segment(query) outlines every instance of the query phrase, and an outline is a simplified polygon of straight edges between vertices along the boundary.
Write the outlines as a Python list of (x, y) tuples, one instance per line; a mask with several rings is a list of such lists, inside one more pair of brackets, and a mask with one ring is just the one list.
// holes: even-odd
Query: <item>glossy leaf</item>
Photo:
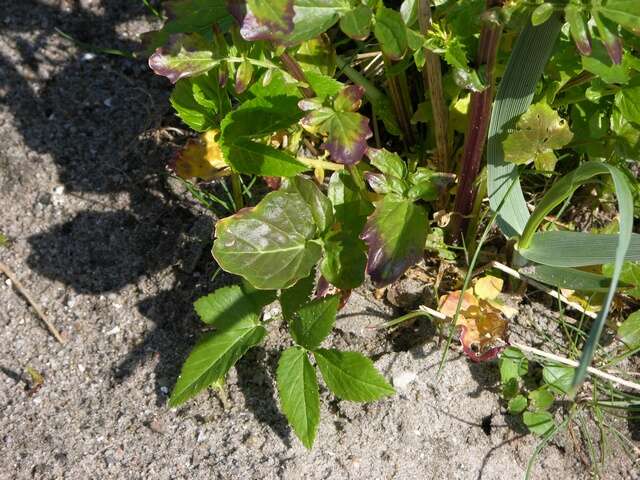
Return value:
[(375, 19), (374, 32), (376, 38), (379, 42), (383, 53), (393, 60), (400, 60), (404, 55), (408, 46), (408, 42), (406, 30), (406, 26), (399, 11), (383, 7), (378, 9)]
[(539, 388), (528, 393), (531, 408), (536, 411), (542, 411), (547, 410), (551, 407), (553, 403), (555, 398), (553, 394), (544, 388)]
[(311, 270), (320, 257), (322, 251), (320, 245), (314, 240), (317, 232), (313, 216), (305, 200), (298, 194), (276, 191), (266, 195), (256, 207), (244, 210), (219, 221), (216, 226), (216, 240), (213, 247), (213, 254), (220, 267), (227, 271), (244, 277), (255, 287), (261, 289), (277, 289), (290, 287), (299, 280), (308, 276)]
[(328, 190), (328, 196), (333, 206), (336, 220), (339, 224), (341, 230), (347, 232), (352, 236), (359, 236), (366, 222), (367, 216), (371, 214), (374, 209), (372, 204), (363, 198), (361, 191), (349, 173), (344, 171), (336, 172), (330, 178)]
[(199, 298), (194, 304), (195, 310), (202, 322), (220, 329), (228, 328), (239, 321), (251, 321), (255, 322), (261, 313), (262, 308), (275, 300), (276, 296), (274, 291), (261, 291), (253, 289), (246, 286), (234, 285), (220, 288), (208, 295)]
[(292, 347), (282, 352), (278, 365), (276, 376), (282, 410), (294, 431), (305, 447), (312, 448), (320, 418), (320, 404), (316, 374), (315, 370), (309, 360), (307, 352), (303, 349), (298, 347)]
[(375, 368), (371, 360), (356, 352), (345, 352), (332, 349), (317, 349), (313, 353), (324, 380), (331, 392), (341, 399), (362, 402), (377, 400), (385, 396), (392, 395), (395, 391)]
[(263, 326), (259, 324), (257, 315), (253, 314), (237, 318), (225, 319), (225, 327), (215, 332), (207, 333), (196, 345), (185, 362), (171, 395), (169, 402), (170, 406), (174, 407), (193, 397), (202, 390), (214, 383), (221, 381), (228, 371), (247, 350), (261, 341), (267, 332)]
[(168, 45), (158, 48), (149, 58), (149, 67), (158, 75), (165, 76), (174, 84), (179, 80), (186, 77), (196, 76), (207, 72), (219, 64), (221, 61), (214, 56), (214, 52), (210, 50), (204, 38), (198, 34), (174, 34), (169, 37)]
[(513, 415), (521, 413), (527, 408), (528, 403), (527, 398), (522, 395), (523, 394), (519, 394), (513, 398), (509, 400), (508, 405), (508, 410), (509, 414)]
[[(217, 107), (216, 102), (207, 103), (208, 98), (199, 97), (197, 100), (194, 94), (195, 83), (205, 76), (192, 79), (186, 78), (178, 81), (175, 86), (170, 97), (171, 104), (182, 121), (195, 131), (202, 132), (211, 129), (215, 126)], [(210, 89), (215, 91), (217, 84), (215, 82)], [(204, 92), (200, 88), (198, 92)], [(206, 106), (201, 104), (207, 102)]]
[(351, 3), (347, 0), (295, 0), (294, 5), (294, 29), (284, 40), (287, 45), (293, 45), (316, 37), (330, 28), (338, 21), (340, 17), (348, 12), (352, 9)]
[(531, 17), (532, 25), (537, 26), (542, 24), (546, 22), (550, 18), (554, 11), (554, 5), (550, 3), (545, 2), (534, 9)]
[(566, 121), (559, 116), (547, 103), (539, 103), (530, 107), (517, 121), (514, 131), (508, 135), (503, 144), (505, 161), (516, 164), (524, 164), (533, 162), (539, 171), (553, 171), (557, 160), (553, 151), (563, 147), (570, 142), (573, 136)]
[(640, 311), (636, 311), (629, 316), (624, 322), (622, 322), (618, 328), (618, 336), (623, 343), (631, 350), (635, 349), (640, 347)]
[(289, 324), (292, 337), (297, 344), (311, 350), (317, 348), (320, 344), (331, 331), (333, 327), (339, 303), (339, 296), (334, 295), (316, 299), (301, 306), (293, 317)]
[(578, 50), (583, 55), (588, 56), (592, 53), (591, 41), (587, 26), (587, 21), (583, 14), (581, 7), (574, 3), (569, 3), (565, 8), (565, 16), (570, 28), (570, 32)]
[(334, 221), (333, 210), (330, 200), (321, 192), (315, 182), (300, 176), (296, 176), (288, 180), (287, 184), (283, 187), (283, 191), (285, 191), (299, 194), (305, 201), (314, 219), (319, 234), (326, 232), (332, 225)]
[(403, 161), (397, 153), (391, 152), (385, 149), (377, 149), (371, 148), (367, 150), (367, 155), (372, 165), (376, 167), (379, 171), (388, 176), (393, 176), (400, 179), (404, 178), (407, 173), (407, 167), (406, 162)]
[(396, 280), (411, 266), (419, 261), (424, 250), (428, 228), (427, 219), (427, 213), (424, 207), (394, 195), (387, 195), (381, 202), (377, 204), (374, 212), (369, 218), (361, 237), (367, 244), (368, 252), (367, 272), (376, 286), (380, 287), (390, 284)]
[(636, 35), (640, 35), (640, 3), (635, 0), (607, 0), (606, 3), (598, 5), (597, 11), (614, 22), (622, 26)]

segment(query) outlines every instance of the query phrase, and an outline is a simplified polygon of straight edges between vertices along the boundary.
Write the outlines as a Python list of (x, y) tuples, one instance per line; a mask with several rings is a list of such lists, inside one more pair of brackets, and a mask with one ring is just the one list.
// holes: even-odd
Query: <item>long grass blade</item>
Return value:
[[(499, 87), (493, 107), (491, 121), (488, 134), (487, 155), (488, 165), (488, 194), (492, 210), (497, 211), (499, 205), (503, 205), (497, 220), (500, 230), (508, 237), (513, 237), (521, 233), (526, 225), (529, 214), (518, 178), (518, 168), (513, 164), (505, 162), (502, 142), (509, 129), (513, 127), (518, 117), (527, 110), (533, 98), (536, 85), (541, 76), (556, 41), (561, 26), (561, 22), (558, 15), (554, 15), (541, 26), (533, 27), (529, 21), (520, 35), (511, 54), (506, 70)], [(510, 188), (515, 180), (516, 186)]]

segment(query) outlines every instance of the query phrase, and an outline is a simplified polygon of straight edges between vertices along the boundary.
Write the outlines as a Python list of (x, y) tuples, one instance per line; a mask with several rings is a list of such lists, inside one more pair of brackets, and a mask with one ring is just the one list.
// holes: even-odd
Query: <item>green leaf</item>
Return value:
[(295, 16), (294, 19), (294, 30), (284, 40), (287, 45), (293, 45), (316, 37), (330, 28), (339, 20), (340, 16), (345, 14), (353, 8), (348, 0), (295, 0), (294, 5)]
[(322, 234), (328, 230), (332, 225), (334, 221), (333, 210), (330, 200), (321, 192), (315, 182), (300, 176), (296, 176), (288, 180), (281, 190), (299, 194), (306, 202), (311, 212), (318, 230), (318, 234)]
[(259, 291), (246, 286), (233, 285), (228, 287), (223, 287), (208, 295), (199, 298), (193, 305), (202, 322), (220, 329), (226, 328), (240, 320), (255, 319), (260, 315), (262, 308), (275, 300), (276, 296), (274, 291)]
[(201, 77), (195, 79), (185, 78), (177, 82), (170, 97), (171, 104), (180, 118), (192, 129), (201, 132), (214, 128), (215, 124), (215, 117), (216, 109), (203, 106), (195, 99), (193, 89), (193, 81)]
[(513, 379), (517, 379), (527, 374), (528, 370), (528, 360), (519, 349), (512, 347), (507, 347), (502, 353), (499, 360), (499, 369), (500, 371), (501, 383), (505, 384)]
[(306, 304), (309, 300), (313, 292), (315, 285), (315, 273), (313, 270), (310, 275), (298, 281), (293, 286), (281, 291), (279, 299), (281, 306), (283, 316), (285, 320), (290, 321), (302, 305)]
[(615, 104), (627, 121), (640, 125), (640, 86), (633, 86), (624, 88), (617, 92), (615, 96)]
[(242, 20), (242, 25), (240, 31), (243, 38), (248, 41), (265, 40), (279, 40), (284, 38), (294, 30), (294, 9), (293, 0), (246, 0), (246, 11)]
[(407, 173), (407, 168), (406, 164), (397, 153), (389, 151), (383, 148), (379, 149), (369, 148), (367, 151), (367, 155), (372, 165), (376, 167), (379, 171), (388, 176), (392, 176), (401, 179), (405, 177)]
[(314, 240), (317, 231), (312, 214), (305, 200), (298, 194), (275, 191), (265, 196), (256, 207), (239, 212), (232, 216), (218, 221), (216, 228), (216, 240), (213, 247), (213, 256), (223, 270), (245, 277), (254, 287), (261, 289), (275, 289), (286, 288), (293, 285), (300, 279), (307, 277), (321, 255), (321, 246)]
[(571, 367), (556, 365), (558, 366), (548, 365), (543, 368), (543, 378), (545, 382), (553, 392), (560, 394), (567, 394), (571, 390), (575, 369)]
[(507, 409), (508, 409), (509, 414), (513, 415), (521, 413), (527, 408), (528, 403), (527, 398), (522, 395), (523, 394), (518, 394), (518, 395), (509, 400)]
[(502, 384), (502, 395), (505, 400), (509, 400), (513, 398), (519, 394), (520, 388), (519, 384), (518, 377), (512, 377), (507, 381)]
[(584, 56), (588, 56), (592, 53), (592, 48), (586, 20), (583, 10), (580, 5), (573, 3), (569, 3), (565, 8), (565, 16), (570, 28), (570, 34), (574, 41), (579, 52)]
[(174, 407), (193, 397), (202, 390), (214, 383), (221, 381), (229, 370), (246, 352), (250, 348), (260, 343), (266, 333), (264, 327), (258, 323), (257, 315), (239, 319), (235, 322), (225, 321), (226, 327), (218, 331), (206, 334), (196, 345), (185, 362), (169, 400), (169, 406)]
[(383, 53), (393, 60), (400, 60), (404, 55), (408, 46), (408, 42), (406, 30), (406, 26), (399, 11), (383, 7), (378, 9), (375, 19), (374, 32), (376, 38), (379, 42)]
[(529, 213), (518, 177), (519, 173), (516, 165), (505, 161), (502, 143), (506, 135), (515, 124), (519, 116), (526, 111), (536, 90), (536, 86), (554, 46), (562, 24), (555, 13), (549, 20), (540, 26), (534, 27), (528, 22), (519, 37), (511, 53), (507, 67), (503, 76), (493, 105), (487, 145), (487, 188), (491, 209), (499, 212), (497, 223), (505, 236), (512, 237), (522, 232), (529, 217)]
[(346, 35), (355, 40), (364, 40), (369, 36), (373, 12), (367, 5), (359, 5), (358, 6), (346, 13), (340, 20), (340, 28)]
[[(624, 262), (620, 275), (620, 281), (625, 283), (632, 288), (625, 290), (626, 294), (631, 296), (636, 299), (640, 299), (640, 263), (632, 262)], [(614, 264), (607, 264), (603, 266), (603, 274), (608, 277), (613, 276)]]
[[(531, 261), (555, 267), (577, 267), (606, 264), (613, 262), (616, 257), (616, 250), (620, 236), (611, 234), (594, 234), (582, 232), (560, 231), (534, 233), (529, 248), (517, 250), (521, 255)], [(627, 261), (640, 261), (640, 234), (632, 234), (629, 248), (624, 257)]]
[(621, 340), (631, 351), (640, 347), (640, 311), (636, 311), (629, 316), (618, 328), (618, 335)]
[(408, 198), (414, 201), (420, 200), (429, 201), (436, 200), (452, 180), (449, 176), (441, 175), (428, 168), (422, 167), (418, 167), (415, 172), (411, 173), (409, 176), (410, 183), (412, 184), (407, 194)]
[(525, 164), (533, 162), (537, 170), (544, 171), (554, 171), (556, 160), (553, 150), (560, 149), (570, 142), (573, 136), (566, 121), (561, 118), (547, 103), (539, 103), (530, 107), (518, 120), (514, 131), (508, 135), (503, 144), (505, 161), (516, 164)]
[(390, 193), (377, 205), (375, 211), (369, 218), (361, 237), (368, 244), (368, 253), (367, 272), (376, 286), (381, 287), (397, 280), (408, 268), (416, 263), (422, 258), (428, 230), (427, 213), (424, 207)]
[(610, 279), (605, 276), (571, 268), (552, 267), (547, 265), (534, 265), (520, 269), (519, 272), (524, 275), (540, 282), (559, 288), (583, 291), (598, 292), (607, 291), (610, 287), (611, 283)]
[(317, 380), (315, 370), (310, 362), (306, 351), (298, 347), (292, 347), (282, 352), (278, 365), (276, 376), (281, 406), (284, 413), (296, 434), (305, 447), (312, 448), (320, 418), (320, 404)]
[(367, 258), (365, 253), (366, 249), (364, 242), (356, 236), (361, 232), (348, 232), (340, 231), (330, 233), (324, 240), (324, 257), (321, 263), (320, 269), (322, 274), (328, 282), (342, 290), (348, 290), (353, 289), (361, 285), (364, 281), (364, 274), (366, 266)]
[(550, 18), (554, 11), (554, 6), (550, 3), (543, 3), (537, 7), (532, 13), (531, 20), (533, 26), (537, 26), (542, 24), (546, 22)]
[(545, 388), (539, 388), (528, 393), (531, 408), (536, 411), (541, 411), (548, 410), (553, 403), (555, 398), (554, 395)]
[(225, 0), (172, 0), (163, 2), (162, 6), (166, 13), (168, 19), (161, 31), (171, 33), (203, 32), (210, 29), (212, 25), (220, 23), (227, 24), (231, 22), (231, 17), (228, 11)]
[(310, 86), (319, 98), (323, 99), (337, 95), (344, 87), (344, 84), (328, 76), (314, 72), (305, 72), (306, 79)]
[(583, 68), (587, 71), (595, 75), (608, 84), (626, 84), (631, 78), (628, 62), (624, 57), (621, 64), (613, 64), (604, 46), (599, 43), (594, 43), (592, 52), (590, 56), (582, 56), (582, 62)]
[(327, 387), (338, 397), (345, 400), (364, 402), (377, 400), (385, 396), (392, 395), (395, 391), (375, 368), (371, 361), (357, 352), (344, 352), (333, 349), (318, 349), (313, 353)]
[(244, 102), (242, 106), (226, 115), (220, 126), (222, 134), (220, 141), (225, 160), (236, 172), (266, 176), (279, 176), (290, 177), (307, 170), (306, 166), (289, 153), (251, 139), (260, 138), (282, 129), (286, 129), (296, 122), (301, 116), (297, 106), (297, 97), (282, 95), (275, 96), (260, 97)]
[(313, 349), (317, 348), (330, 332), (333, 327), (340, 299), (338, 295), (334, 295), (316, 299), (300, 307), (297, 311), (290, 323), (291, 335), (298, 345), (302, 346), (308, 349)]
[(169, 42), (167, 46), (158, 48), (149, 58), (149, 67), (158, 75), (165, 76), (174, 84), (179, 80), (186, 77), (197, 76), (207, 72), (218, 65), (221, 59), (215, 58), (214, 53), (209, 47), (204, 38), (200, 34), (193, 34), (177, 34), (169, 36)]
[[(352, 165), (360, 161), (367, 148), (367, 139), (372, 136), (368, 118), (354, 111), (344, 111), (347, 97), (358, 106), (364, 91), (361, 87), (351, 86), (343, 89), (336, 99), (336, 109), (323, 107), (310, 111), (301, 121), (302, 126), (311, 133), (326, 135), (327, 139), (322, 148), (329, 151), (332, 159), (336, 162), (348, 165)], [(300, 108), (308, 108), (304, 100), (299, 103)], [(348, 94), (340, 95), (344, 92)]]
[(523, 413), (523, 421), (530, 431), (535, 434), (540, 436), (550, 431), (555, 426), (553, 416), (548, 412), (533, 412), (527, 411)]
[(596, 10), (614, 22), (622, 26), (636, 35), (640, 35), (640, 4), (635, 0), (609, 0), (603, 5), (597, 5)]
[(327, 35), (320, 35), (301, 44), (296, 53), (295, 57), (306, 76), (310, 72), (325, 76), (332, 79), (336, 69), (336, 51), (331, 41)]
[(341, 230), (348, 232), (353, 236), (357, 236), (361, 233), (367, 218), (374, 210), (373, 205), (362, 196), (361, 191), (356, 184), (349, 172), (343, 171), (333, 173), (329, 181), (328, 192), (328, 196), (333, 206), (336, 220), (340, 225)]

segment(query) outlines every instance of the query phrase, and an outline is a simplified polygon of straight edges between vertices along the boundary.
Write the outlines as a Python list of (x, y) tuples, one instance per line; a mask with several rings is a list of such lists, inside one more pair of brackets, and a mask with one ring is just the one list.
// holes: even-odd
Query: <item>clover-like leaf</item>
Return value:
[(343, 164), (352, 165), (360, 161), (367, 148), (367, 139), (371, 137), (372, 133), (369, 127), (369, 119), (355, 111), (360, 107), (362, 96), (364, 92), (360, 86), (349, 86), (342, 89), (335, 99), (333, 108), (312, 106), (304, 99), (298, 104), (302, 110), (313, 108), (301, 121), (301, 125), (310, 133), (326, 135), (327, 139), (321, 147), (329, 151), (333, 160)]
[(387, 194), (376, 207), (375, 211), (369, 218), (361, 237), (367, 244), (368, 250), (367, 272), (376, 286), (381, 287), (393, 282), (399, 278), (410, 267), (419, 261), (424, 250), (428, 230), (427, 213), (424, 207), (394, 194)]
[(553, 416), (548, 412), (544, 411), (538, 412), (533, 412), (527, 411), (523, 413), (523, 422), (531, 432), (537, 435), (543, 435), (551, 430), (555, 426)]
[(565, 394), (569, 392), (571, 388), (575, 372), (574, 368), (561, 365), (546, 365), (543, 369), (543, 378), (545, 382), (553, 392), (560, 394)]
[(372, 361), (357, 352), (345, 352), (332, 349), (317, 349), (313, 353), (323, 378), (328, 388), (340, 399), (362, 402), (377, 400), (385, 396), (392, 395), (395, 391), (375, 368)]
[(315, 299), (301, 306), (294, 315), (289, 325), (292, 336), (296, 343), (308, 349), (316, 349), (320, 344), (331, 331), (334, 324), (340, 298), (336, 295), (324, 297)]
[(528, 370), (528, 360), (519, 349), (512, 347), (508, 347), (501, 353), (499, 361), (499, 368), (501, 380), (501, 383), (506, 384), (513, 379), (517, 379), (527, 374)]
[(219, 59), (215, 57), (214, 52), (211, 50), (202, 36), (194, 33), (195, 34), (175, 34), (170, 36), (166, 46), (157, 48), (155, 52), (149, 57), (149, 67), (158, 75), (165, 76), (174, 84), (182, 78), (199, 75), (205, 73), (215, 67), (220, 63)]
[(320, 403), (316, 373), (314, 368), (311, 364), (306, 350), (299, 347), (292, 347), (282, 352), (278, 365), (276, 376), (281, 407), (294, 431), (305, 447), (312, 448), (320, 418)]
[(508, 135), (503, 144), (506, 161), (516, 164), (523, 164), (534, 162), (536, 169), (543, 171), (552, 171), (557, 160), (553, 150), (561, 148), (570, 142), (573, 136), (566, 121), (562, 118), (546, 103), (539, 103), (530, 107), (530, 109), (521, 116), (517, 122), (515, 130)]
[(255, 287), (261, 289), (277, 289), (290, 287), (299, 280), (308, 276), (311, 270), (321, 256), (322, 250), (316, 238), (317, 230), (313, 216), (306, 201), (299, 194), (276, 191), (266, 195), (256, 207), (241, 211), (234, 215), (218, 221), (216, 228), (216, 240), (213, 247), (213, 256), (223, 270), (243, 276)]

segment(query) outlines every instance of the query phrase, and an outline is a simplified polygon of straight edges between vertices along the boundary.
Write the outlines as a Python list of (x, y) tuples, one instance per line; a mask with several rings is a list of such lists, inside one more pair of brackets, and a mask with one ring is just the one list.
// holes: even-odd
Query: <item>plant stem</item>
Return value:
[[(458, 238), (468, 216), (471, 211), (475, 194), (474, 183), (479, 172), (491, 115), (491, 109), (494, 92), (494, 70), (499, 43), (502, 31), (502, 25), (498, 22), (487, 20), (483, 24), (480, 35), (480, 42), (477, 57), (477, 67), (485, 66), (485, 81), (488, 86), (484, 91), (471, 93), (469, 109), (469, 119), (461, 162), (460, 178), (455, 201), (454, 212), (450, 226), (450, 235), (454, 238)], [(502, 6), (504, 0), (486, 0), (487, 14), (489, 9)]]
[(336, 64), (349, 79), (356, 84), (359, 85), (365, 89), (365, 95), (373, 105), (380, 102), (384, 101), (384, 94), (371, 82), (363, 75), (348, 64), (348, 61), (344, 58), (338, 55), (336, 58)]
[(244, 201), (242, 193), (242, 186), (240, 180), (240, 174), (235, 173), (230, 176), (231, 182), (233, 201), (234, 201), (236, 212), (244, 207)]
[(392, 63), (385, 55), (384, 58), (385, 72), (387, 80), (387, 86), (395, 114), (398, 120), (403, 140), (405, 141), (407, 146), (416, 142), (413, 134), (411, 122), (411, 115), (407, 108), (405, 100), (403, 97), (401, 81), (400, 75), (393, 75), (389, 73)]
[[(280, 59), (288, 73), (292, 76), (297, 80), (304, 83), (308, 84), (301, 68), (295, 59), (285, 52), (280, 57)], [(300, 90), (306, 98), (310, 98), (315, 97), (315, 93), (312, 89), (308, 87), (304, 87), (300, 86)]]
[(327, 170), (338, 171), (344, 169), (344, 165), (323, 160), (313, 158), (298, 156), (295, 159), (313, 169), (317, 168), (321, 168)]
[[(440, 59), (438, 55), (425, 48), (424, 50), (425, 62), (422, 72), (425, 85), (427, 87), (433, 113), (434, 129), (434, 133), (436, 145), (436, 164), (438, 171), (450, 173), (449, 156), (448, 133), (448, 111), (445, 102), (442, 83), (442, 76)], [(431, 25), (431, 11), (430, 0), (420, 0), (418, 5), (420, 30), (423, 35), (427, 33)]]

